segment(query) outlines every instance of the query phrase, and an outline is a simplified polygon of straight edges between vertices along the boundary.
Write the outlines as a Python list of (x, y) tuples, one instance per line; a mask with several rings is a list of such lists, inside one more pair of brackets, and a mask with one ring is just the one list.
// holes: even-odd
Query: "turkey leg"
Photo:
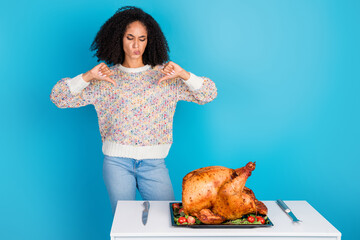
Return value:
[(216, 214), (222, 216), (226, 216), (227, 219), (237, 219), (250, 212), (256, 212), (255, 195), (251, 194), (244, 190), (246, 182), (251, 173), (255, 168), (255, 163), (249, 162), (246, 166), (235, 170), (239, 175), (230, 181), (226, 183), (220, 188), (219, 193), (213, 207), (212, 211)]
[(203, 209), (198, 213), (193, 214), (203, 223), (206, 224), (219, 224), (225, 221), (226, 219), (223, 217), (219, 215), (215, 214), (209, 209)]

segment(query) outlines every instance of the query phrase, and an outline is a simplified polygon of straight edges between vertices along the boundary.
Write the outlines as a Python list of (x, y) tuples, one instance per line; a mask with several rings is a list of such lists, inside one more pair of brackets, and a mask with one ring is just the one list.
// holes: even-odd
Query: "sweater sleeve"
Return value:
[(62, 108), (76, 108), (88, 105), (94, 103), (98, 95), (98, 91), (96, 91), (95, 85), (92, 81), (90, 82), (85, 82), (82, 77), (82, 74), (81, 74), (73, 78), (64, 78), (57, 82), (53, 88), (50, 95), (50, 99), (57, 107)]
[(182, 79), (178, 82), (177, 91), (177, 97), (178, 101), (182, 100), (184, 101), (193, 102), (202, 105), (212, 101), (216, 98), (217, 94), (217, 89), (213, 81), (206, 77), (199, 77), (190, 72), (190, 78), (186, 81)]

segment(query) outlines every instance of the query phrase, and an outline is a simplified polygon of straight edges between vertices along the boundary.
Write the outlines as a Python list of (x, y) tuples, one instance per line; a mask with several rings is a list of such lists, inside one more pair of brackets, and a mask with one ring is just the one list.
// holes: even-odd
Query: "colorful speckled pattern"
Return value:
[(98, 116), (100, 132), (103, 141), (109, 141), (119, 143), (124, 145), (141, 146), (148, 146), (172, 143), (172, 132), (173, 118), (175, 111), (177, 102), (181, 100), (204, 104), (213, 100), (217, 95), (217, 90), (215, 84), (209, 78), (203, 77), (204, 81), (201, 88), (192, 92), (184, 82), (179, 78), (165, 81), (158, 85), (157, 80), (164, 76), (159, 70), (161, 66), (157, 66), (141, 72), (131, 73), (120, 70), (116, 65), (109, 68), (114, 71), (113, 79), (117, 81), (116, 87), (105, 81), (91, 81), (89, 85), (78, 94), (74, 95), (70, 92), (67, 82), (71, 78), (63, 78), (53, 87), (50, 98), (53, 103), (60, 108), (75, 108), (85, 106), (90, 104), (94, 105)]

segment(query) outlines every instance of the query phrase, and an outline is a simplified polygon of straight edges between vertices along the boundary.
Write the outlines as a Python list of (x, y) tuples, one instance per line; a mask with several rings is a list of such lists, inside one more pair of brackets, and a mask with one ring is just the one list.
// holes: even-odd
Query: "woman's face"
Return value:
[(141, 58), (141, 59), (147, 45), (147, 30), (145, 26), (139, 21), (134, 21), (136, 22), (133, 22), (128, 25), (123, 38), (123, 46), (125, 54), (125, 58), (136, 59)]

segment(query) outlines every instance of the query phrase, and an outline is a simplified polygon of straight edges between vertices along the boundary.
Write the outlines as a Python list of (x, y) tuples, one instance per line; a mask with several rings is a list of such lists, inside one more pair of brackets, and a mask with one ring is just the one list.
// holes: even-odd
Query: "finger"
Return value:
[(168, 73), (166, 72), (162, 69), (160, 70), (162, 74), (163, 73), (165, 75)]
[(110, 70), (108, 66), (106, 64), (102, 64), (104, 65), (100, 66), (100, 70), (107, 71), (105, 70)]
[(108, 69), (107, 65), (103, 64), (105, 65), (100, 66), (99, 70), (102, 70), (103, 71)]
[(100, 64), (96, 65), (95, 67), (93, 67), (92, 71), (96, 71), (97, 72), (100, 68)]
[(99, 69), (102, 69), (104, 67), (105, 63), (101, 63), (98, 65)]
[(165, 74), (170, 73), (172, 70), (169, 68), (164, 68), (163, 71)]
[(171, 61), (169, 62), (165, 65), (164, 64), (164, 68), (166, 68), (173, 69), (174, 67), (173, 61), (172, 63)]
[(106, 68), (102, 69), (100, 69), (99, 72), (100, 73), (103, 75), (110, 75), (108, 76), (113, 75), (113, 73), (110, 69)]
[(114, 74), (114, 72), (112, 71), (110, 71), (106, 74), (109, 76), (115, 75)]
[(98, 76), (101, 80), (105, 75), (100, 72), (97, 72), (97, 78)]
[(170, 76), (174, 75), (170, 72), (169, 72), (165, 75)]
[(169, 61), (167, 67), (171, 69), (174, 69), (174, 65), (173, 62), (170, 61), (170, 63)]
[(103, 72), (104, 74), (109, 76), (113, 75), (113, 72), (112, 71), (108, 69), (109, 70), (104, 70)]
[(164, 81), (176, 78), (176, 76), (174, 75), (168, 74), (170, 75), (167, 75), (159, 79), (158, 84), (159, 84)]
[(109, 78), (109, 75), (105, 74), (106, 73), (99, 72), (98, 75), (99, 80), (105, 80)]
[(175, 70), (171, 70), (166, 74), (171, 75), (177, 74), (176, 73), (176, 71)]
[(103, 63), (102, 63), (98, 65), (93, 69), (97, 72), (100, 72), (98, 71), (102, 70), (103, 66)]
[(114, 80), (107, 76), (106, 77), (105, 75), (104, 80), (107, 81), (111, 83), (115, 86), (117, 86), (116, 82)]
[(164, 74), (167, 75), (171, 73), (171, 71), (164, 71)]
[(98, 76), (103, 77), (106, 75), (101, 71), (99, 71), (97, 72)]
[(159, 79), (158, 84), (159, 84), (164, 81), (168, 80), (172, 77), (167, 75)]
[(173, 70), (171, 71), (167, 71), (161, 70), (160, 71), (167, 76), (171, 76), (175, 74), (177, 73)]

